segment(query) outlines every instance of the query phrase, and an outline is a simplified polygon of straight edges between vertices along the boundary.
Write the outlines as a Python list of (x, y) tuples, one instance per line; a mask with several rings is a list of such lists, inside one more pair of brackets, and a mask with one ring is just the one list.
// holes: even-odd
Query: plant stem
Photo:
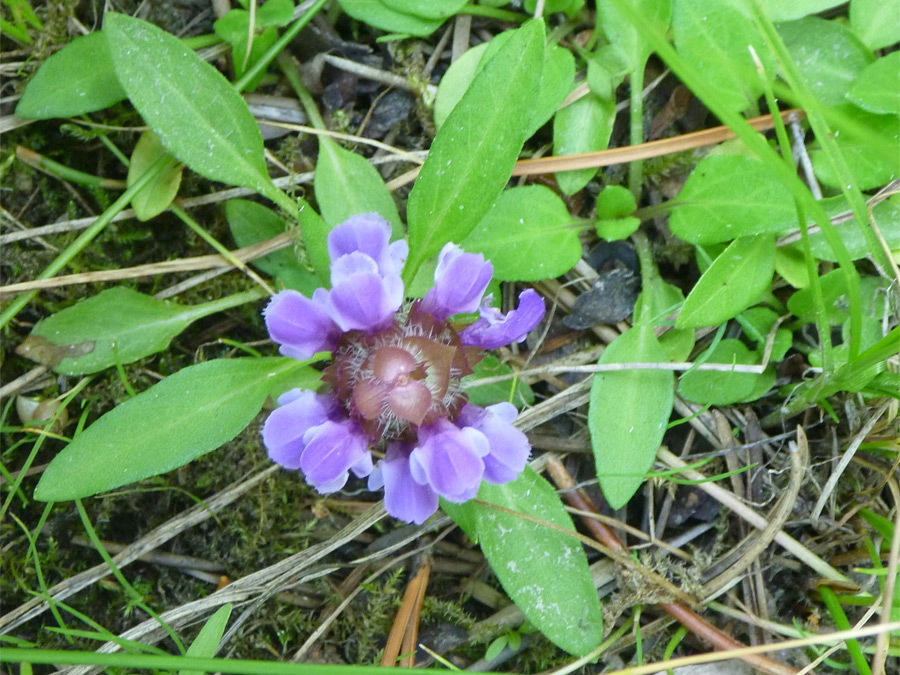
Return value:
[[(129, 204), (132, 198), (166, 168), (172, 165), (175, 161), (174, 157), (164, 156), (156, 160), (140, 178), (130, 187), (73, 242), (46, 268), (38, 275), (37, 280), (52, 278), (92, 241), (110, 223), (113, 218)], [(18, 295), (0, 315), (0, 328), (6, 326), (31, 300), (38, 291), (29, 291)]]
[(120, 180), (103, 178), (68, 167), (52, 160), (24, 146), (16, 145), (16, 157), (25, 164), (59, 178), (82, 186), (119, 190), (123, 190), (127, 187), (125, 181)]
[(483, 5), (467, 4), (457, 12), (460, 14), (465, 14), (483, 17), (520, 24), (528, 21), (531, 17), (519, 13)]
[(321, 130), (326, 130), (326, 126), (322, 117), (311, 95), (303, 84), (299, 74), (291, 58), (286, 54), (279, 54), (276, 60), (277, 65), (279, 66), (300, 100), (312, 126)]

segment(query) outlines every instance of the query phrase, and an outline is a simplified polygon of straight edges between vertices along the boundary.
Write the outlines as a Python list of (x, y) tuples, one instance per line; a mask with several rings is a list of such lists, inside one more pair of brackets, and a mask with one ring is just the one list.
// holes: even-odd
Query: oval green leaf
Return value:
[(778, 31), (809, 88), (825, 105), (835, 105), (843, 103), (852, 82), (874, 59), (870, 51), (849, 28), (838, 22), (815, 17), (806, 17), (795, 21), (779, 24)]
[(670, 228), (675, 235), (691, 243), (705, 245), (728, 241), (740, 237), (768, 232), (778, 233), (797, 225), (796, 209), (790, 193), (783, 185), (761, 162), (744, 155), (714, 155), (704, 159), (695, 167), (678, 196), (677, 207), (671, 215)]
[(258, 413), (270, 392), (287, 378), (297, 378), (299, 369), (303, 368), (303, 387), (316, 388), (320, 373), (291, 358), (241, 358), (214, 360), (185, 368), (110, 411), (81, 433), (53, 459), (36, 487), (34, 498), (41, 501), (63, 501), (86, 497), (177, 468), (233, 439)]
[[(652, 464), (663, 437), (674, 402), (674, 374), (667, 370), (625, 370), (596, 373), (593, 380), (588, 415), (588, 420), (598, 477), (604, 496), (613, 509), (623, 508), (639, 488)], [(638, 324), (609, 344), (597, 364), (649, 362), (654, 363), (668, 363), (668, 356), (655, 337), (650, 324)]]
[(379, 29), (396, 33), (424, 37), (428, 36), (440, 27), (444, 19), (425, 19), (418, 15), (401, 12), (390, 8), (380, 0), (340, 0), (340, 6), (349, 16)]
[[(602, 610), (582, 546), (578, 540), (554, 529), (476, 503), (471, 505), (474, 510), (479, 542), (486, 557), (506, 592), (533, 625), (557, 646), (576, 656), (583, 656), (598, 646), (603, 636)], [(482, 500), (509, 510), (543, 520), (574, 532), (574, 527), (554, 489), (529, 466), (515, 481), (500, 485), (483, 484), (477, 496)]]
[(764, 86), (748, 49), (751, 45), (764, 65), (766, 73), (771, 77), (777, 72), (777, 67), (764, 38), (746, 12), (742, 0), (674, 0), (672, 26), (676, 50), (716, 90), (719, 100), (731, 110), (743, 111), (755, 105), (762, 94)]
[(470, 233), (484, 216), (508, 180), (528, 133), (533, 114), (529, 95), (539, 90), (544, 47), (544, 23), (535, 19), (519, 29), (485, 65), (449, 116), (432, 144), (428, 157), (410, 194), (407, 209), (410, 252), (403, 279), (408, 285), (422, 263), (449, 241), (460, 241)]
[(404, 233), (396, 206), (378, 171), (362, 156), (343, 149), (328, 137), (321, 137), (319, 143), (319, 154), (315, 170), (314, 187), (317, 202), (323, 218), (331, 228), (355, 214), (377, 212), (392, 224), (392, 238), (402, 238)]
[(549, 188), (539, 185), (511, 188), (501, 193), (485, 217), (460, 245), (466, 251), (484, 254), (494, 265), (494, 278), (506, 281), (535, 281), (559, 276), (570, 270), (581, 257), (582, 249), (577, 230), (564, 202)]
[[(602, 99), (591, 93), (558, 111), (553, 119), (553, 153), (557, 156), (599, 151), (607, 148), (615, 119), (615, 101)], [(561, 191), (569, 196), (582, 189), (597, 173), (597, 167), (556, 173), (555, 176)]]
[(871, 49), (881, 49), (896, 44), (900, 38), (900, 0), (851, 0), (849, 10), (850, 26), (859, 38)]
[[(693, 370), (682, 375), (679, 382), (678, 393), (687, 400), (703, 405), (728, 405), (744, 400), (750, 396), (757, 384), (764, 376), (759, 374), (715, 371)], [(712, 349), (705, 352), (698, 360), (711, 363), (753, 365), (758, 363), (757, 355), (738, 339), (723, 339)]]
[(169, 151), (183, 163), (206, 178), (252, 189), (275, 200), (284, 198), (268, 177), (260, 131), (245, 102), (222, 75), (173, 36), (149, 23), (117, 13), (106, 13), (105, 29), (116, 74), (132, 103)]
[(94, 373), (119, 363), (126, 364), (165, 349), (173, 338), (194, 321), (211, 314), (262, 297), (256, 290), (196, 306), (185, 306), (169, 301), (157, 300), (126, 287), (114, 287), (82, 301), (53, 315), (37, 324), (28, 339), (35, 348), (40, 347), (39, 338), (54, 345), (68, 348), (74, 356), (68, 356), (54, 363), (49, 363), (57, 373), (77, 375)]
[[(142, 221), (149, 220), (167, 209), (174, 199), (179, 189), (183, 171), (182, 164), (170, 164), (148, 184), (136, 194), (131, 203), (137, 218)], [(148, 130), (141, 136), (132, 153), (127, 178), (127, 184), (130, 188), (160, 157), (168, 155), (166, 150), (153, 132)]]
[(770, 235), (759, 235), (754, 237), (743, 237), (734, 241), (713, 262), (703, 274), (687, 297), (676, 321), (676, 328), (691, 328), (716, 325), (734, 317), (755, 303), (761, 294), (769, 288), (774, 272), (774, 237)]
[(857, 77), (851, 85), (847, 96), (849, 100), (865, 110), (878, 114), (900, 114), (900, 56), (900, 52), (893, 52), (866, 67)]
[(72, 117), (106, 108), (124, 99), (126, 95), (116, 76), (106, 37), (101, 30), (75, 39), (43, 63), (27, 86), (24, 93), (15, 110), (17, 116), (32, 119), (46, 119), (60, 117)]

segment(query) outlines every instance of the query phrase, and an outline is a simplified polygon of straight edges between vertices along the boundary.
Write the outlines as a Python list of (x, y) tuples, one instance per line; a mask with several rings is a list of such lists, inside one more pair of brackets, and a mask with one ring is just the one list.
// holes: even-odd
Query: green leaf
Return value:
[(311, 264), (325, 288), (330, 286), (330, 256), (327, 246), (327, 238), (331, 228), (313, 208), (303, 200), (294, 198), (299, 202), (299, 222), (307, 255)]
[(188, 167), (209, 179), (252, 189), (276, 201), (283, 201), (283, 195), (272, 183), (267, 173), (261, 136), (258, 127), (245, 102), (222, 75), (174, 37), (149, 23), (117, 13), (106, 13), (105, 28), (116, 73), (131, 102), (170, 152)]
[[(276, 213), (260, 204), (240, 199), (233, 199), (226, 202), (225, 209), (226, 218), (237, 246), (246, 247), (272, 238), (286, 231), (286, 225)], [(317, 275), (304, 267), (300, 262), (295, 252), (290, 247), (270, 253), (251, 262), (253, 266), (281, 281), (286, 288), (296, 290), (308, 296), (321, 285)]]
[[(896, 195), (876, 204), (872, 210), (872, 216), (891, 250), (900, 249), (900, 199)], [(861, 229), (855, 220), (851, 219), (835, 225), (835, 229), (845, 246), (851, 259), (856, 260), (869, 256), (869, 248)], [(817, 259), (836, 262), (837, 258), (821, 231), (810, 234), (810, 247), (813, 254)], [(850, 210), (847, 200), (842, 196), (824, 199), (820, 202), (830, 217)]]
[[(666, 370), (627, 370), (596, 373), (593, 379), (588, 415), (588, 420), (598, 477), (605, 498), (614, 510), (623, 507), (639, 488), (652, 464), (664, 434), (674, 401), (674, 374)], [(668, 363), (668, 356), (654, 336), (652, 327), (647, 324), (638, 324), (609, 344), (597, 364), (641, 362)]]
[(384, 6), (399, 13), (416, 16), (423, 19), (438, 19), (443, 20), (454, 15), (465, 6), (467, 0), (430, 0), (426, 3), (419, 0), (380, 0)]
[(874, 60), (872, 54), (850, 29), (838, 22), (814, 17), (807, 17), (800, 20), (779, 24), (777, 28), (800, 72), (812, 92), (826, 105), (835, 105), (843, 102), (853, 80)]
[(851, 0), (849, 10), (850, 27), (870, 49), (881, 49), (896, 44), (900, 38), (900, 0)]
[(636, 204), (633, 194), (627, 188), (617, 185), (609, 185), (603, 189), (597, 199), (595, 210), (598, 219), (595, 223), (595, 227), (599, 236), (609, 241), (624, 239), (634, 232), (640, 226), (640, 219), (630, 216), (636, 208)]
[[(629, 61), (628, 70), (630, 71), (643, 66), (651, 52), (650, 47), (641, 39), (633, 25), (612, 2), (603, 2), (597, 4), (598, 22), (611, 43), (617, 45)], [(672, 17), (673, 7), (672, 0), (630, 0), (629, 4), (640, 13), (647, 25), (662, 33), (667, 32)]]
[[(575, 539), (555, 530), (479, 504), (474, 504), (479, 539), (483, 552), (504, 589), (532, 624), (557, 646), (576, 656), (584, 656), (602, 641), (602, 612), (582, 545)], [(480, 499), (513, 511), (548, 521), (573, 532), (574, 527), (554, 489), (529, 466), (515, 481), (500, 485), (483, 483), (478, 495)]]
[(851, 85), (847, 95), (849, 100), (868, 112), (879, 114), (900, 114), (900, 62), (900, 52), (893, 52), (869, 65), (858, 75)]
[[(137, 218), (142, 221), (149, 220), (167, 209), (175, 198), (179, 189), (183, 171), (182, 164), (171, 164), (160, 173), (133, 198), (131, 204)], [(142, 134), (132, 153), (127, 178), (128, 187), (141, 178), (146, 171), (161, 157), (169, 155), (154, 133), (148, 130)]]
[(614, 100), (617, 88), (624, 80), (629, 71), (628, 62), (629, 58), (617, 44), (609, 44), (600, 47), (590, 57), (587, 64), (587, 81), (591, 91), (602, 100)]
[(761, 162), (744, 155), (712, 155), (702, 160), (690, 174), (677, 199), (677, 207), (671, 215), (670, 228), (675, 235), (690, 243), (706, 245), (767, 232), (779, 233), (796, 227), (796, 209), (790, 193), (784, 186)]
[[(678, 394), (690, 401), (704, 405), (727, 405), (748, 399), (762, 375), (757, 374), (715, 371), (691, 370), (682, 375), (679, 382)], [(756, 354), (738, 339), (723, 339), (711, 349), (703, 353), (698, 361), (714, 363), (753, 365), (758, 363)]]
[(503, 381), (479, 386), (477, 383), (478, 379), (487, 378), (503, 375), (512, 375), (513, 371), (511, 367), (501, 362), (494, 356), (489, 354), (475, 365), (473, 374), (464, 378), (463, 383), (470, 403), (483, 407), (497, 403), (508, 401), (520, 408), (525, 404), (530, 405), (534, 403), (534, 395), (529, 385), (521, 380), (511, 378), (507, 381)]
[(322, 136), (319, 141), (319, 154), (316, 166), (314, 184), (315, 194), (322, 216), (331, 229), (355, 214), (376, 212), (392, 224), (392, 239), (403, 238), (403, 228), (396, 206), (379, 173), (365, 158), (342, 148), (329, 138)]
[[(634, 314), (637, 321), (654, 326), (671, 325), (672, 321), (666, 319), (684, 302), (684, 295), (678, 287), (664, 282), (658, 274), (653, 274), (649, 280), (645, 274), (643, 278), (643, 288), (635, 303)], [(661, 335), (658, 340), (672, 362), (681, 362), (687, 360), (694, 346), (694, 329), (671, 329)]]
[(185, 306), (169, 301), (157, 300), (126, 287), (114, 287), (82, 301), (43, 320), (34, 327), (30, 335), (73, 350), (76, 356), (64, 358), (56, 363), (51, 363), (55, 372), (70, 375), (91, 374), (119, 363), (126, 364), (167, 348), (172, 339), (194, 321), (216, 312), (259, 297), (256, 291), (227, 297), (217, 301), (194, 306)]
[(390, 8), (380, 0), (340, 0), (340, 6), (349, 16), (377, 28), (387, 31), (402, 34), (407, 34), (419, 37), (427, 37), (441, 26), (444, 19), (425, 19), (414, 14), (399, 12)]
[(41, 501), (64, 501), (86, 497), (177, 468), (233, 439), (257, 415), (270, 392), (287, 377), (296, 378), (301, 367), (304, 380), (301, 386), (314, 389), (319, 383), (319, 373), (298, 361), (288, 358), (242, 358), (214, 360), (185, 368), (110, 411), (81, 433), (52, 460), (35, 490), (34, 498)]
[[(214, 657), (225, 630), (233, 605), (229, 603), (219, 608), (206, 622), (186, 652), (186, 656), (201, 657), (209, 658)], [(202, 671), (181, 670), (178, 675), (202, 675)]]
[[(512, 37), (512, 33), (501, 33), (488, 43), (483, 43), (468, 50), (450, 66), (439, 83), (434, 108), (435, 125), (439, 129), (483, 66), (507, 40)], [(531, 135), (550, 119), (572, 88), (575, 70), (574, 58), (569, 50), (550, 43), (546, 48), (539, 93), (534, 102), (531, 126), (527, 135)]]
[(72, 117), (106, 108), (124, 99), (126, 94), (116, 77), (106, 37), (101, 30), (75, 39), (43, 63), (27, 86), (15, 110), (15, 114), (23, 118), (42, 119), (61, 117)]
[[(553, 154), (559, 156), (599, 151), (607, 148), (615, 119), (615, 100), (603, 100), (591, 93), (558, 111), (553, 119)], [(569, 196), (582, 189), (597, 174), (597, 167), (556, 173), (555, 176), (561, 191)]]
[(543, 22), (535, 19), (516, 31), (507, 42), (485, 65), (449, 116), (432, 144), (428, 157), (410, 194), (407, 208), (410, 253), (403, 278), (408, 284), (423, 261), (438, 251), (449, 241), (460, 241), (470, 233), (484, 216), (508, 180), (527, 135), (533, 115), (529, 97), (522, 93), (538, 91), (543, 60), (544, 32)]
[[(864, 139), (850, 135), (838, 130), (834, 140), (844, 160), (857, 182), (857, 188), (865, 190), (879, 188), (900, 175), (900, 153), (891, 153), (885, 156)], [(876, 115), (866, 112), (847, 104), (838, 108), (842, 112), (849, 113), (857, 123), (866, 127), (877, 136), (884, 147), (897, 147), (900, 143), (900, 118), (896, 115)], [(841, 180), (822, 149), (815, 149), (810, 154), (816, 176), (822, 184), (831, 187), (841, 187)]]
[[(778, 319), (777, 312), (767, 307), (753, 307), (740, 314), (736, 318), (743, 328), (746, 335), (757, 344), (760, 350), (764, 349), (767, 340)], [(793, 336), (790, 330), (786, 328), (777, 328), (770, 356), (770, 361), (778, 363), (792, 346)]]
[(770, 76), (778, 71), (765, 39), (744, 9), (742, 0), (675, 0), (672, 22), (675, 46), (680, 55), (695, 69), (701, 72), (705, 81), (715, 89), (721, 103), (734, 111), (743, 111), (754, 107), (764, 88), (747, 46), (752, 46)]
[(676, 328), (691, 328), (716, 325), (732, 318), (755, 303), (761, 294), (769, 288), (774, 272), (774, 238), (770, 235), (759, 235), (752, 237), (743, 237), (731, 243), (703, 274), (689, 294), (676, 321)]
[(793, 0), (789, 3), (782, 0), (756, 0), (772, 22), (793, 20), (801, 18), (810, 14), (816, 14), (844, 3), (843, 0)]
[(436, 92), (433, 114), (436, 129), (440, 129), (450, 113), (462, 97), (474, 78), (481, 60), (490, 43), (485, 42), (469, 49), (459, 58), (451, 64), (441, 79)]
[(461, 245), (464, 250), (475, 253), (483, 253), (494, 265), (494, 278), (506, 281), (535, 281), (559, 276), (570, 270), (581, 257), (582, 249), (577, 230), (564, 202), (549, 188), (539, 185), (530, 185), (510, 189), (502, 192), (484, 218)]
[(504, 634), (492, 641), (486, 650), (483, 658), (487, 661), (490, 661), (496, 658), (503, 650), (507, 645), (508, 640), (507, 635)]

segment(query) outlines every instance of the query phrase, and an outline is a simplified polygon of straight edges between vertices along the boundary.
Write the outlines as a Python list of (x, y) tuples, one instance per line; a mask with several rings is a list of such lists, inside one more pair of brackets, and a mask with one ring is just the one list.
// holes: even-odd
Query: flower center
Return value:
[(453, 421), (468, 398), (461, 386), (461, 378), (472, 373), (472, 366), (483, 358), (482, 350), (463, 346), (457, 333), (450, 324), (419, 311), (415, 304), (398, 312), (392, 326), (372, 334), (355, 331), (344, 333), (333, 353), (332, 365), (325, 369), (323, 379), (331, 388), (348, 415), (357, 421), (368, 435), (377, 441), (414, 440), (418, 426), (432, 424), (442, 417)]

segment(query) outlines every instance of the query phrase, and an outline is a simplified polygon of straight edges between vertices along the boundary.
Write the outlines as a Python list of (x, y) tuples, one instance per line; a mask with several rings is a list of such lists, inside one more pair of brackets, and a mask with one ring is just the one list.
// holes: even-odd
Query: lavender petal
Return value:
[(434, 276), (435, 282), (433, 288), (427, 292), (420, 304), (420, 309), (438, 319), (443, 320), (455, 314), (473, 312), (478, 309), (493, 272), (492, 263), (484, 261), (484, 255), (465, 253), (456, 244), (448, 243), (441, 250)]
[(328, 250), (332, 261), (350, 253), (357, 252), (365, 254), (376, 262), (381, 275), (400, 274), (408, 252), (408, 244), (402, 240), (389, 244), (391, 229), (390, 223), (377, 213), (367, 213), (352, 216), (332, 230), (328, 237)]
[(527, 335), (543, 318), (545, 311), (544, 299), (534, 289), (527, 289), (520, 294), (518, 307), (505, 315), (492, 307), (482, 307), (480, 320), (465, 328), (460, 334), (463, 344), (484, 349), (495, 349), (508, 344), (524, 340)]
[(417, 483), (413, 478), (410, 471), (410, 457), (411, 445), (399, 443), (389, 443), (385, 457), (378, 465), (369, 480), (369, 490), (377, 489), (383, 485), (385, 493), (385, 508), (390, 515), (406, 522), (421, 524), (438, 509), (438, 495), (431, 487)]
[(308, 430), (303, 437), (306, 447), (303, 451), (300, 460), (300, 468), (309, 484), (324, 494), (338, 490), (347, 482), (349, 470), (353, 467), (364, 471), (367, 465), (364, 457), (369, 453), (367, 437), (359, 430), (355, 423), (349, 420), (338, 422), (328, 420)]
[(469, 500), (477, 494), (484, 471), (483, 457), (490, 452), (489, 441), (482, 433), (472, 428), (460, 429), (442, 418), (433, 424), (419, 429), (419, 443), (410, 456), (410, 472), (414, 481), (421, 485), (429, 485), (436, 493), (450, 501), (459, 503)]
[(333, 349), (336, 345), (339, 334), (339, 328), (331, 318), (327, 305), (328, 292), (323, 289), (317, 289), (311, 300), (293, 289), (280, 292), (274, 296), (264, 311), (265, 322), (271, 338), (280, 345), (279, 350), (282, 354), (301, 360), (311, 358), (316, 352)]
[(329, 407), (328, 402), (309, 390), (293, 389), (281, 396), (278, 401), (280, 406), (268, 416), (262, 430), (263, 442), (271, 459), (287, 469), (299, 469), (301, 464), (301, 456), (306, 446), (303, 438), (307, 431), (324, 423), (328, 418)]
[(329, 305), (331, 317), (342, 331), (358, 330), (370, 332), (385, 328), (389, 325), (404, 299), (404, 290), (403, 283), (399, 276), (391, 275), (384, 277), (372, 272), (358, 272), (345, 277), (333, 287), (329, 295)]
[(477, 429), (489, 440), (490, 452), (483, 459), (485, 465), (484, 480), (493, 484), (502, 484), (513, 480), (524, 470), (531, 448), (526, 435), (512, 425), (517, 413), (516, 407), (508, 403), (499, 403), (483, 409), (470, 404), (465, 405), (456, 421), (458, 425)]

